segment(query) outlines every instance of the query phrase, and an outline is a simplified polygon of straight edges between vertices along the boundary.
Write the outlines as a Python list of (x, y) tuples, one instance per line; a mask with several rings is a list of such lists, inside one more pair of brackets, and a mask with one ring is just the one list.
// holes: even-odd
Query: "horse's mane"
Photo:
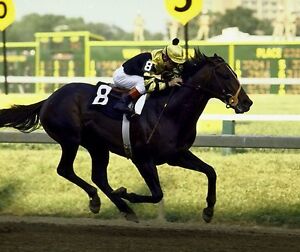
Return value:
[(199, 48), (196, 48), (195, 51), (194, 56), (186, 61), (183, 65), (182, 76), (184, 82), (185, 82), (199, 71), (202, 67), (208, 63), (212, 63), (213, 64), (216, 62), (224, 62), (224, 59), (216, 54), (213, 55), (215, 56), (209, 57), (205, 55), (205, 54), (201, 52)]
[(182, 78), (184, 82), (185, 82), (199, 71), (207, 62), (208, 57), (204, 54), (200, 52), (199, 48), (197, 48), (196, 50), (195, 48), (195, 53), (193, 57), (187, 60), (183, 65), (182, 74)]
[(194, 63), (194, 64), (197, 63), (205, 63), (206, 61), (209, 57), (208, 57), (203, 53), (201, 52), (199, 48), (195, 48), (197, 49), (194, 49), (194, 53), (195, 52), (193, 57), (191, 59), (187, 60), (187, 62)]
[[(205, 55), (205, 54), (201, 52), (199, 48), (196, 48), (195, 51), (194, 56), (186, 61), (183, 65), (183, 67), (181, 73), (181, 77), (182, 75), (183, 82), (186, 82), (198, 72), (202, 67), (208, 63), (214, 64), (216, 62), (224, 62), (224, 59), (216, 54), (213, 55), (215, 56), (209, 57)], [(171, 89), (166, 89), (164, 90), (151, 93), (151, 96), (164, 96), (169, 94), (170, 90)], [(178, 87), (173, 87), (176, 88)]]

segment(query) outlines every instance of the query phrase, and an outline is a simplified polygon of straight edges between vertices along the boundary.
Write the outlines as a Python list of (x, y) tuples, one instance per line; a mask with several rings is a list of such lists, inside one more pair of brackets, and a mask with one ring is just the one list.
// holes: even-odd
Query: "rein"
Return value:
[(156, 130), (158, 126), (162, 116), (164, 112), (167, 107), (170, 100), (174, 92), (174, 88), (173, 88), (170, 93), (167, 100), (164, 105), (162, 110), (159, 115), (158, 119), (151, 132), (146, 142), (146, 144), (149, 144), (150, 140), (152, 139), (153, 135)]

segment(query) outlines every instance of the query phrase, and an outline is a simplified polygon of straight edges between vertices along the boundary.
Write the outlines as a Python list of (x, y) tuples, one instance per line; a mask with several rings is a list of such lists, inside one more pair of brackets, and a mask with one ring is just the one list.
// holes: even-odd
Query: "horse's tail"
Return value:
[(40, 111), (42, 106), (45, 101), (45, 100), (29, 105), (14, 105), (10, 108), (8, 109), (4, 109), (0, 110), (0, 127), (12, 127), (21, 131), (25, 133), (29, 133), (35, 130), (40, 127)]

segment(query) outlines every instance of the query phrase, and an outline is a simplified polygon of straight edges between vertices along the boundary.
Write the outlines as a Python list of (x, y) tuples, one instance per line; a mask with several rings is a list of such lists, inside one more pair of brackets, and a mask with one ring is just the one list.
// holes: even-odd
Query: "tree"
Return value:
[[(223, 14), (219, 13), (215, 13), (209, 12), (208, 14), (210, 17), (210, 37), (216, 36), (221, 34), (223, 29), (229, 27), (238, 27), (240, 31), (249, 33), (250, 34), (258, 34), (271, 35), (273, 29), (270, 20), (265, 19), (261, 20), (254, 17), (254, 12), (253, 10), (241, 7), (234, 9), (229, 9)], [(196, 37), (197, 32), (199, 28), (198, 20), (201, 14), (201, 13), (191, 20), (188, 25), (189, 27), (189, 38), (192, 39)]]
[(238, 27), (240, 31), (245, 32), (251, 34), (256, 34), (257, 30), (261, 30), (265, 34), (269, 34), (272, 29), (270, 22), (265, 20), (260, 20), (254, 16), (254, 12), (253, 10), (241, 7), (237, 7), (236, 9), (230, 9), (226, 11), (224, 15), (216, 14), (214, 20), (211, 25), (211, 30), (214, 35), (220, 34), (222, 30), (227, 27)]
[[(119, 27), (112, 25), (101, 23), (87, 23), (81, 18), (68, 18), (64, 16), (60, 15), (41, 15), (33, 13), (25, 16), (19, 21), (14, 22), (7, 30), (7, 41), (13, 41), (17, 42), (26, 41), (35, 41), (34, 34), (37, 32), (52, 32), (59, 28), (64, 28), (64, 30), (75, 31), (89, 31), (92, 33), (103, 36), (107, 40), (132, 40), (132, 33), (125, 31)], [(154, 40), (163, 39), (163, 34), (159, 33), (155, 33), (153, 34), (146, 30), (145, 31), (145, 36), (147, 40)]]
[(46, 15), (42, 16), (38, 14), (30, 14), (25, 16), (19, 21), (14, 22), (7, 30), (7, 40), (10, 41), (34, 41), (34, 34), (37, 32), (44, 32), (53, 31), (56, 26), (64, 24), (65, 19), (64, 16), (56, 15)]

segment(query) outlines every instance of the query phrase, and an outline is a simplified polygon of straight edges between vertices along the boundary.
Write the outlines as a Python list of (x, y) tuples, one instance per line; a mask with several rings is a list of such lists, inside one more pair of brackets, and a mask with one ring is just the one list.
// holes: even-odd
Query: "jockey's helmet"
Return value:
[(184, 63), (185, 61), (184, 49), (179, 45), (179, 39), (176, 38), (172, 40), (172, 45), (170, 45), (166, 46), (163, 50), (163, 53), (169, 57), (173, 62), (180, 64)]

